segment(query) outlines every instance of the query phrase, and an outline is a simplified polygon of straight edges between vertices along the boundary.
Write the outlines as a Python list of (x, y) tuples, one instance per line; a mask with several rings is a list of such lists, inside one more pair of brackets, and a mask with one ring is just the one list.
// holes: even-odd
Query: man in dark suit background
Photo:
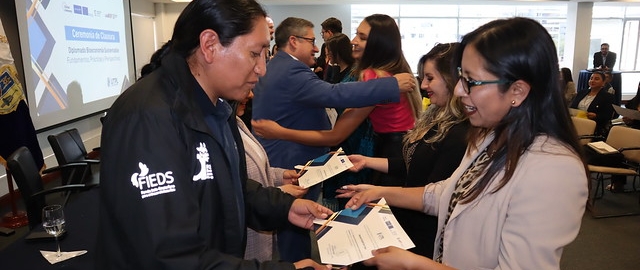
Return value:
[(597, 69), (612, 70), (615, 65), (617, 56), (616, 53), (612, 52), (609, 51), (609, 44), (607, 43), (602, 43), (601, 45), (601, 49), (600, 51), (595, 53), (593, 59), (593, 67)]

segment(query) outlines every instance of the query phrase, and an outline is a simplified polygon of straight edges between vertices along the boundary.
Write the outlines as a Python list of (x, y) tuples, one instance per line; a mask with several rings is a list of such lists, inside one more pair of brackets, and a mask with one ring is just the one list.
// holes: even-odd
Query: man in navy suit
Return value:
[[(253, 119), (268, 119), (276, 121), (283, 127), (301, 130), (330, 130), (331, 126), (325, 108), (330, 107), (361, 107), (399, 101), (400, 92), (409, 91), (416, 83), (412, 74), (399, 74), (392, 77), (363, 82), (336, 84), (330, 84), (317, 77), (310, 68), (315, 64), (315, 54), (319, 51), (316, 45), (313, 24), (308, 20), (290, 17), (279, 24), (275, 32), (275, 42), (280, 50), (267, 65), (267, 72), (259, 81), (254, 90), (253, 111)], [(304, 145), (289, 141), (257, 138), (266, 150), (271, 165), (275, 167), (290, 168), (327, 153), (330, 148)], [(278, 232), (278, 243), (281, 259), (293, 262), (310, 257), (311, 244), (308, 230), (293, 228)], [(314, 185), (304, 197), (313, 200), (318, 200), (321, 185)]]
[(612, 70), (615, 65), (616, 61), (616, 53), (612, 52), (609, 51), (609, 44), (607, 43), (602, 43), (601, 45), (601, 49), (600, 51), (595, 53), (593, 59), (593, 67), (596, 69)]

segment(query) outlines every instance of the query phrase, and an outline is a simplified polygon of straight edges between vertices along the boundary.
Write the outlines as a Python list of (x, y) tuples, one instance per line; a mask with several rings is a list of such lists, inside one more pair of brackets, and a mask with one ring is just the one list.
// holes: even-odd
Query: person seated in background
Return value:
[(468, 134), (469, 147), (460, 165), (448, 179), (419, 188), (350, 186), (344, 188), (356, 192), (346, 206), (354, 210), (373, 200), (384, 197), (389, 205), (411, 209), (438, 216), (438, 229), (433, 260), (396, 247), (383, 247), (372, 252), (374, 257), (363, 262), (368, 265), (374, 265), (381, 269), (559, 269), (563, 248), (574, 240), (579, 232), (588, 196), (588, 174), (586, 165), (581, 158), (581, 148), (560, 88), (558, 62), (555, 44), (546, 29), (536, 21), (528, 18), (517, 17), (492, 21), (464, 36), (455, 62), (458, 67), (460, 79), (453, 93), (460, 98), (473, 129)]
[(593, 69), (609, 70), (613, 70), (616, 63), (616, 53), (609, 51), (609, 43), (601, 43), (601, 51), (594, 53), (593, 60)]
[(605, 76), (605, 84), (603, 88), (609, 93), (615, 96), (616, 92), (611, 83), (613, 79), (612, 73), (610, 71), (606, 71), (604, 72)]
[[(636, 110), (640, 111), (640, 84), (639, 82), (637, 92), (635, 96), (625, 104), (626, 109)], [(627, 117), (623, 117), (622, 119), (624, 123), (628, 126), (636, 129), (640, 129), (640, 120), (632, 119), (631, 119)]]
[(572, 108), (587, 111), (587, 118), (594, 120), (596, 123), (596, 129), (594, 133), (602, 139), (606, 138), (614, 113), (612, 105), (615, 101), (615, 97), (604, 89), (605, 81), (605, 74), (599, 71), (592, 74), (589, 80), (589, 88), (579, 92), (573, 100), (570, 106)]
[[(454, 97), (453, 93), (457, 79), (451, 72), (453, 59), (458, 43), (436, 44), (433, 49), (422, 57), (423, 61), (421, 89), (426, 92), (432, 102), (428, 108), (417, 121), (416, 127), (408, 132), (403, 139), (402, 158), (386, 158), (370, 157), (359, 155), (348, 155), (353, 165), (351, 171), (359, 171), (365, 168), (391, 174), (405, 181), (403, 187), (419, 187), (448, 178), (458, 166), (467, 148), (466, 135), (469, 128), (469, 123), (463, 111), (458, 97)], [(437, 228), (437, 218), (414, 210), (392, 207), (393, 214), (416, 246), (409, 251), (432, 259)], [(339, 194), (342, 189), (336, 190)]]
[[(245, 112), (247, 102), (253, 98), (253, 93), (251, 90), (247, 97), (243, 100), (239, 102), (234, 102), (238, 128), (241, 136), (245, 151), (246, 166), (248, 178), (256, 181), (266, 187), (277, 187), (284, 192), (300, 199), (308, 190), (297, 185), (298, 172), (294, 170), (288, 170), (270, 166), (266, 152), (240, 118)], [(248, 260), (252, 259), (256, 259), (261, 262), (279, 259), (275, 244), (275, 235), (274, 231), (258, 231), (248, 227), (247, 234), (247, 243), (244, 258)]]
[[(584, 147), (585, 149), (586, 158), (589, 164), (600, 166), (624, 168), (629, 166), (625, 162), (625, 156), (621, 153), (613, 153), (604, 155), (599, 153), (588, 147)], [(625, 190), (625, 186), (627, 182), (627, 177), (623, 175), (612, 175), (611, 180), (611, 184), (607, 185), (604, 189), (614, 192), (622, 192)], [(640, 83), (639, 83), (637, 92), (635, 96), (625, 104), (625, 108), (633, 110), (640, 110)], [(640, 121), (623, 116), (622, 120), (624, 124), (631, 128), (640, 129)]]
[(570, 69), (565, 67), (561, 68), (561, 82), (563, 85), (565, 101), (568, 107), (573, 99), (577, 94), (576, 84), (574, 82), (572, 78), (572, 73)]

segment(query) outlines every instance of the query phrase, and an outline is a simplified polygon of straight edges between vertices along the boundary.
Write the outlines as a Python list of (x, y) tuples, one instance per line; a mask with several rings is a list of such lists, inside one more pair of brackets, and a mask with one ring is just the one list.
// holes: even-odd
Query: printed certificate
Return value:
[(372, 257), (371, 251), (384, 247), (395, 246), (404, 249), (414, 248), (414, 244), (399, 224), (383, 198), (377, 202), (362, 205), (358, 210), (345, 209), (338, 212), (335, 216), (328, 219), (315, 219), (314, 226), (320, 255), (322, 263), (337, 265), (349, 265)]
[(308, 161), (306, 165), (299, 165), (295, 166), (296, 169), (303, 170), (302, 175), (298, 179), (299, 187), (308, 188), (352, 167), (353, 165), (345, 154), (341, 147), (337, 151), (328, 153), (312, 160)]

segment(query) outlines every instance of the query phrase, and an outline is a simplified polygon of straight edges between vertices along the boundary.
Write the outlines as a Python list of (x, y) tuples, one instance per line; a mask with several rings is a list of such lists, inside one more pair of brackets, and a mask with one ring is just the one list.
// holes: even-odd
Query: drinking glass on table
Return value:
[(60, 257), (61, 255), (60, 247), (58, 239), (58, 236), (64, 232), (65, 221), (64, 217), (64, 213), (61, 205), (51, 205), (43, 208), (42, 213), (42, 222), (44, 228), (47, 233), (54, 236), (56, 243), (57, 248), (56, 257)]

